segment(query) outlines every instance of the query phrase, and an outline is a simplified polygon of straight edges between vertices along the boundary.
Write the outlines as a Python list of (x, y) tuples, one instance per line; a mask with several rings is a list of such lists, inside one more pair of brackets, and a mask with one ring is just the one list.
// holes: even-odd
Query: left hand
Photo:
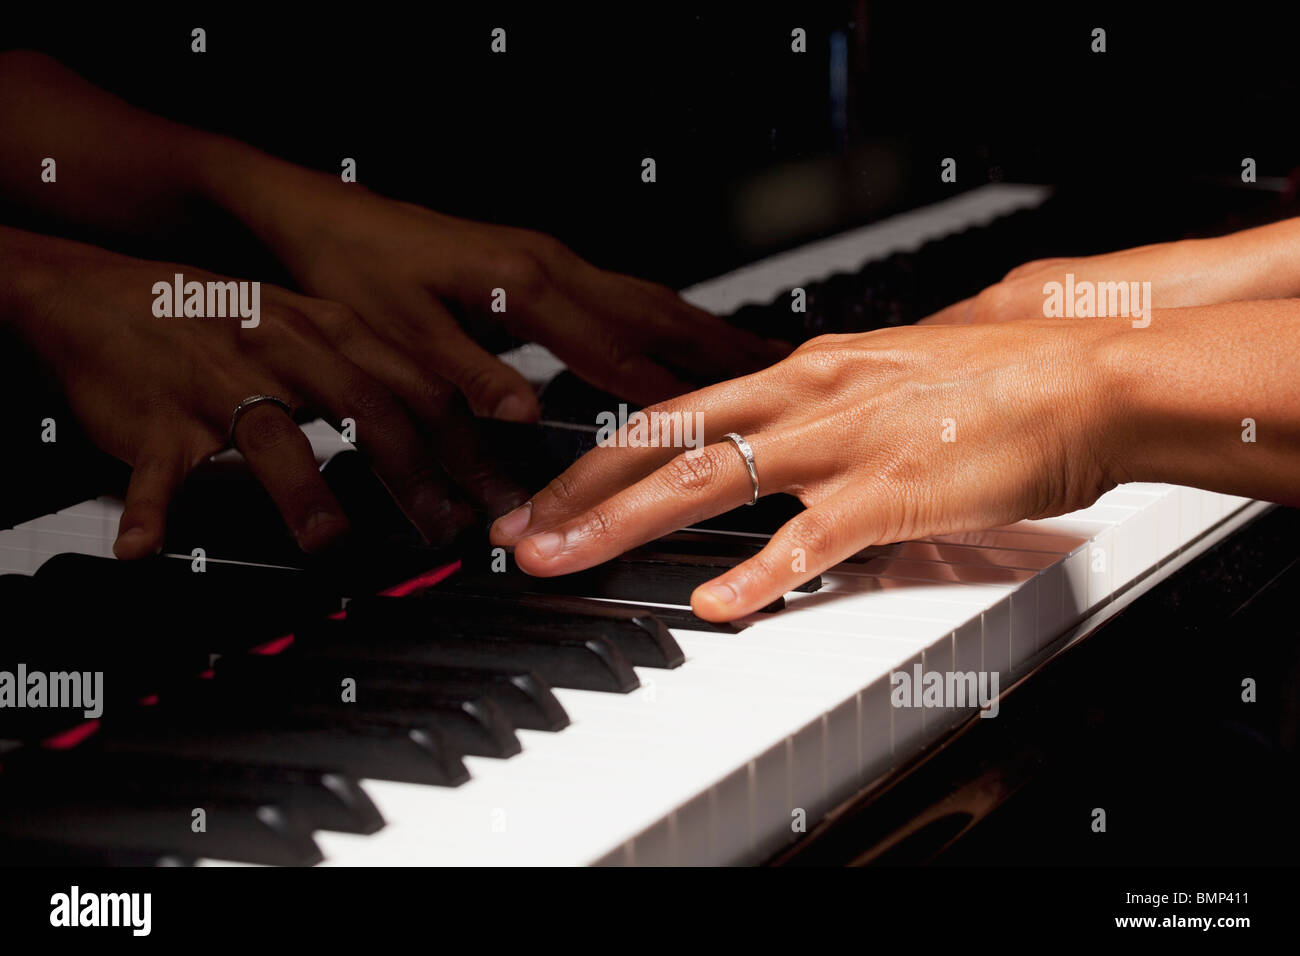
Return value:
[(1125, 323), (1036, 320), (961, 328), (901, 328), (815, 338), (768, 370), (698, 391), (646, 411), (702, 413), (707, 446), (695, 457), (667, 448), (597, 447), (523, 506), (494, 523), (492, 543), (515, 546), (517, 564), (530, 574), (549, 576), (582, 570), (663, 535), (750, 501), (753, 486), (741, 453), (722, 435), (737, 431), (753, 446), (761, 494), (784, 492), (797, 496), (807, 508), (773, 535), (762, 552), (694, 591), (692, 609), (704, 620), (731, 620), (754, 611), (864, 547), (930, 535), (982, 529), (1024, 519), (1061, 514), (1088, 505), (1116, 482), (1111, 477), (1118, 433), (1106, 371), (1108, 338), (1129, 333)]
[[(544, 345), (588, 383), (644, 405), (688, 392), (695, 386), (681, 376), (709, 382), (752, 371), (790, 353), (790, 345), (763, 340), (689, 304), (668, 287), (596, 268), (551, 237), (526, 230), (460, 220), (422, 207), (381, 197), (360, 186), (260, 158), (257, 166), (240, 180), (259, 182), (255, 203), (241, 190), (226, 190), (224, 200), (276, 252), (308, 294), (346, 304), (372, 333), (459, 388), (477, 414), (518, 421), (534, 421), (540, 415), (534, 391), (522, 376), (476, 343), (465, 328), (473, 322), (499, 324), (513, 334)], [(505, 312), (493, 311), (494, 289), (505, 291)]]

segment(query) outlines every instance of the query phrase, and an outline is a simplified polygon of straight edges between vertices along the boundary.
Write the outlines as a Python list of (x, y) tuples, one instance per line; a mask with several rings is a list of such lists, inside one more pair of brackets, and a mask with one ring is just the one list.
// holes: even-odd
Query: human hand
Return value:
[(778, 531), (759, 554), (694, 591), (694, 613), (707, 620), (730, 620), (757, 610), (830, 566), (871, 545), (976, 529), (1068, 512), (1090, 503), (1110, 486), (1112, 407), (1096, 351), (1117, 328), (1112, 324), (1036, 320), (965, 328), (901, 328), (815, 338), (769, 369), (646, 409), (647, 413), (702, 413), (707, 445), (697, 455), (666, 448), (597, 447), (518, 510), (497, 520), (491, 532), (494, 545), (514, 545), (517, 564), (528, 573), (548, 576), (580, 571), (657, 537), (750, 501), (753, 486), (742, 456), (724, 433), (742, 433), (754, 450), (761, 494), (784, 492), (797, 496), (807, 508)]
[(976, 324), (1045, 316), (1046, 284), (1053, 281), (1064, 286), (1068, 273), (1077, 289), (1085, 282), (1097, 287), (1104, 283), (1150, 283), (1150, 300), (1144, 303), (1149, 310), (1214, 305), (1234, 301), (1283, 298), (1300, 293), (1295, 264), (1300, 258), (1300, 221), (1290, 220), (1213, 239), (1186, 240), (1148, 245), (1090, 257), (1041, 259), (1027, 262), (1010, 271), (1003, 280), (922, 320), (919, 324)]
[[(190, 282), (229, 281), (187, 266), (133, 259), (90, 246), (3, 229), (0, 243), (17, 279), (4, 290), (5, 311), (61, 381), (73, 410), (97, 445), (133, 467), (115, 551), (120, 559), (153, 555), (163, 545), (167, 506), (189, 471), (226, 445), (232, 411), (245, 397), (265, 394), (280, 397), (294, 409), (313, 408), (337, 425), (346, 417), (354, 420), (358, 445), (410, 520), (430, 542), (442, 542), (473, 520), (469, 506), (451, 486), (499, 514), (524, 497), (475, 455), (468, 414), (457, 410), (455, 390), (422, 372), (410, 358), (375, 337), (340, 306), (262, 284), (257, 327), (242, 328), (240, 318), (159, 317), (153, 312), (155, 282), (170, 283), (178, 271)], [(247, 410), (236, 425), (234, 441), (304, 550), (318, 550), (347, 530), (347, 518), (321, 476), (306, 437), (284, 410), (269, 402)]]
[[(515, 421), (534, 421), (539, 413), (535, 393), (522, 376), (473, 341), (469, 329), (475, 324), (500, 325), (512, 334), (544, 345), (589, 383), (643, 405), (690, 391), (696, 384), (753, 371), (790, 353), (790, 346), (757, 338), (688, 303), (667, 287), (594, 267), (552, 238), (536, 232), (467, 221), (380, 196), (360, 186), (258, 156), (255, 170), (238, 175), (236, 187), (219, 183), (211, 189), (223, 204), (235, 210), (284, 262), (307, 293), (347, 304), (373, 335), (459, 387), (476, 413)], [(259, 182), (256, 202), (248, 196), (249, 182)]]

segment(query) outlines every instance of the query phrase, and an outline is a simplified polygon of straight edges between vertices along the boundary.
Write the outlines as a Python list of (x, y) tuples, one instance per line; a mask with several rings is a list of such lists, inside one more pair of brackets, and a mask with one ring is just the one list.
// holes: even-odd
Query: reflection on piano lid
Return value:
[[(1242, 499), (1165, 485), (1127, 485), (1073, 515), (867, 550), (769, 610), (722, 629), (698, 623), (684, 605), (689, 588), (761, 546), (775, 513), (746, 508), (721, 522), (665, 537), (595, 573), (540, 584), (515, 575), (502, 587), (473, 546), (451, 558), (413, 545), (396, 526), (376, 540), (386, 559), (321, 571), (271, 535), (222, 534), (228, 512), (179, 521), (160, 560), (130, 567), (109, 560), (122, 503), (110, 498), (89, 500), (0, 533), (0, 584), (10, 625), (0, 667), (105, 671), (104, 717), (91, 726), (47, 711), (1, 711), (0, 853), (26, 861), (385, 864), (692, 864), (760, 862), (790, 843), (801, 814), (810, 825), (844, 799), (907, 765), (977, 713), (971, 706), (892, 707), (891, 672), (997, 672), (1002, 690), (1178, 565), (1266, 506)], [(847, 268), (1040, 201), (1042, 191), (993, 186), (694, 288), (694, 300), (725, 311)], [(382, 526), (389, 520), (328, 427), (306, 426), (327, 474)], [(554, 372), (535, 349), (514, 357), (537, 379)], [(191, 546), (208, 548), (207, 572), (190, 571)], [(192, 832), (190, 810), (207, 808), (207, 832)], [(419, 572), (421, 588), (392, 588)]]

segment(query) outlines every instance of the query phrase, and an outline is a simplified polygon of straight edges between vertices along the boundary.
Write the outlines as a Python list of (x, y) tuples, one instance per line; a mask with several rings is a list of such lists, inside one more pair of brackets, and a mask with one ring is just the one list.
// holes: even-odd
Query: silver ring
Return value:
[(276, 405), (281, 408), (292, 418), (294, 413), (292, 407), (285, 401), (275, 396), (264, 394), (255, 394), (244, 399), (238, 403), (233, 412), (228, 433), (228, 443), (234, 447), (234, 431), (238, 421), (242, 415), (255, 406), (268, 403)]
[(727, 433), (723, 437), (731, 441), (743, 456), (751, 478), (753, 493), (752, 500), (745, 504), (755, 505), (759, 499), (759, 485), (753, 450), (749, 443), (740, 435), (736, 433)]

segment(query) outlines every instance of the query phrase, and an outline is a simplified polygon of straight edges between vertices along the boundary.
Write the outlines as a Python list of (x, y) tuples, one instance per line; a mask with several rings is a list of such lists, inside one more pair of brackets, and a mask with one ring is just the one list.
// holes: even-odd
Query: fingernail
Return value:
[(120, 548), (125, 547), (130, 548), (138, 544), (142, 539), (146, 537), (146, 533), (144, 529), (140, 527), (132, 527), (120, 535), (114, 549), (115, 554)]
[(551, 558), (560, 552), (564, 543), (564, 536), (557, 532), (547, 532), (532, 537), (527, 540), (532, 542), (534, 548), (539, 555), (544, 558)]
[(502, 398), (494, 410), (492, 417), (501, 420), (517, 422), (531, 422), (533, 418), (533, 411), (529, 403), (517, 394), (511, 393)]
[(327, 522), (331, 522), (335, 520), (335, 515), (327, 511), (316, 511), (309, 515), (304, 524), (302, 531), (304, 533), (309, 533), (319, 526)]
[(513, 538), (523, 534), (531, 518), (532, 502), (530, 501), (498, 519), (495, 525), (497, 531), (502, 535)]
[(722, 604), (729, 604), (735, 601), (737, 596), (735, 591), (729, 584), (718, 582), (704, 586), (704, 591), (716, 601)]
[(322, 526), (340, 521), (339, 516), (327, 511), (315, 511), (308, 515), (301, 527), (294, 529), (293, 534), (300, 548), (309, 553), (315, 552), (327, 544), (329, 539), (317, 540), (319, 536), (319, 530)]

